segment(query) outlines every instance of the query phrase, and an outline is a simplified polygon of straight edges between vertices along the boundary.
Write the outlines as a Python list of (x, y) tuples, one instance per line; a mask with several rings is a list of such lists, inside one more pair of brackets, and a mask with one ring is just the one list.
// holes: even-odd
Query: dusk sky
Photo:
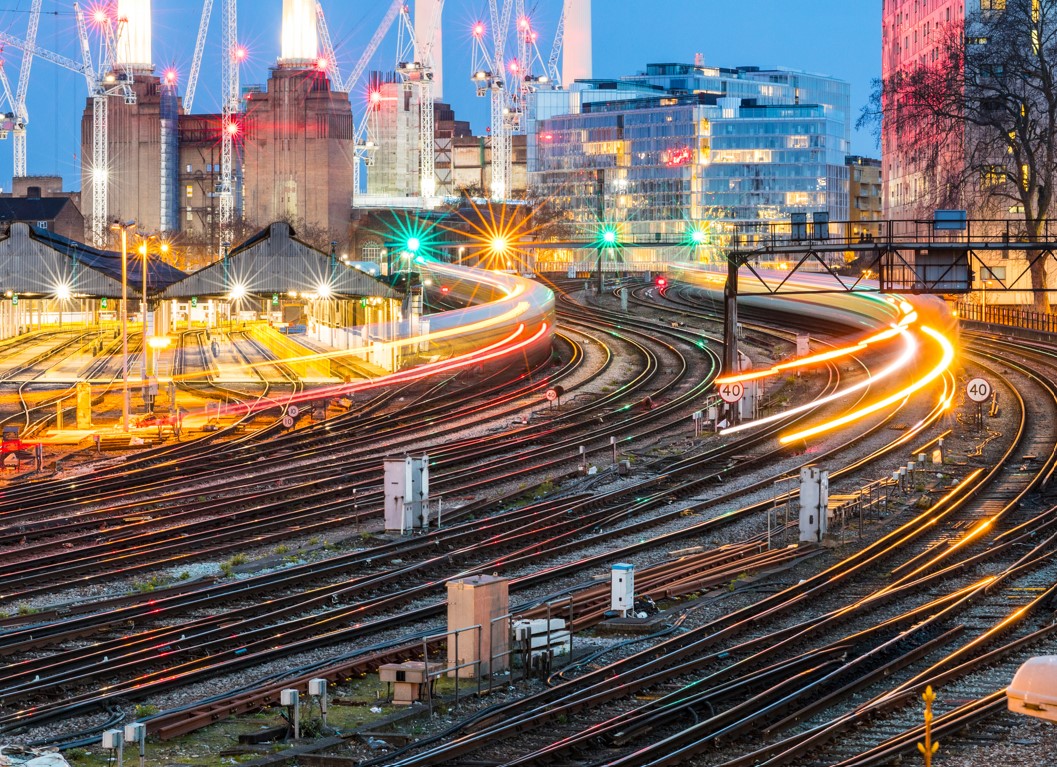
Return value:
[[(594, 0), (594, 70), (597, 77), (616, 77), (643, 69), (647, 62), (693, 61), (695, 52), (703, 54), (706, 64), (720, 66), (754, 65), (787, 67), (831, 75), (851, 82), (853, 110), (856, 114), (867, 98), (871, 79), (880, 75), (880, 2), (864, 0), (818, 0), (797, 3), (786, 0), (742, 0), (738, 4), (706, 0)], [(86, 86), (82, 76), (39, 59), (34, 62), (30, 86), (29, 171), (31, 175), (62, 174), (69, 189), (79, 189), (79, 120), (85, 104)], [(487, 100), (476, 98), (470, 82), (470, 29), (475, 21), (488, 18), (487, 3), (482, 0), (448, 0), (445, 9), (445, 100), (453, 103), (458, 117), (472, 121), (475, 132), (483, 132), (487, 124)], [(175, 66), (184, 81), (190, 68), (202, 2), (186, 0), (154, 0), (154, 57), (157, 68)], [(240, 38), (251, 54), (242, 74), (242, 84), (263, 83), (279, 52), (280, 0), (245, 0), (239, 4)], [(349, 72), (390, 4), (384, 0), (322, 0), (343, 73)], [(37, 44), (72, 58), (79, 58), (72, 3), (46, 0)], [(206, 54), (194, 106), (196, 112), (217, 111), (220, 88), (220, 0), (215, 2)], [(539, 33), (542, 56), (548, 56), (562, 0), (525, 0)], [(6, 0), (0, 7), (0, 28), (17, 37), (24, 37), (29, 0)], [(392, 68), (395, 58), (395, 30), (373, 59), (372, 68)], [(8, 188), (12, 170), (11, 140), (0, 143), (0, 187)], [(876, 156), (879, 150), (869, 132), (853, 136), (854, 153)], [(15, 84), (22, 54), (8, 47), (3, 56), (9, 79)], [(363, 83), (352, 102), (359, 113)]]

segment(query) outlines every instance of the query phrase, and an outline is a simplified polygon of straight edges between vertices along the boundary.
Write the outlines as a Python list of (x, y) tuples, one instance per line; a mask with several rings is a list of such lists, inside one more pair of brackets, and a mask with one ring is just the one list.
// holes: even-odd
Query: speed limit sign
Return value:
[(736, 403), (743, 399), (745, 392), (745, 388), (743, 384), (739, 382), (731, 382), (718, 385), (718, 392), (723, 401), (729, 404)]
[(294, 420), (291, 416), (287, 415), (282, 418), (282, 423), (283, 427), (287, 428), (291, 428), (294, 424)]
[(966, 393), (970, 400), (979, 403), (985, 402), (991, 397), (993, 390), (991, 385), (986, 379), (980, 378), (974, 378), (967, 383), (966, 388)]

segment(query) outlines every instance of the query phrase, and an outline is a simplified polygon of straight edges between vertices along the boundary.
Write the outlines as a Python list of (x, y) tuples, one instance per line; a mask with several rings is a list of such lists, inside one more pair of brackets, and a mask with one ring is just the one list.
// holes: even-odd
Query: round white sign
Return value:
[(718, 392), (723, 401), (732, 404), (740, 401), (744, 396), (745, 392), (745, 388), (743, 384), (739, 382), (732, 382), (718, 385)]
[(288, 415), (283, 417), (282, 421), (282, 425), (286, 428), (291, 428), (294, 424), (294, 419)]
[(993, 390), (991, 385), (986, 379), (980, 378), (974, 378), (967, 383), (966, 388), (966, 394), (972, 401), (980, 403), (987, 401), (991, 397)]
[(548, 401), (553, 401), (557, 400), (558, 396), (558, 392), (554, 389), (548, 389), (545, 396)]
[(295, 418), (299, 415), (300, 411), (298, 406), (294, 405), (289, 405), (287, 408), (287, 413), (290, 418)]

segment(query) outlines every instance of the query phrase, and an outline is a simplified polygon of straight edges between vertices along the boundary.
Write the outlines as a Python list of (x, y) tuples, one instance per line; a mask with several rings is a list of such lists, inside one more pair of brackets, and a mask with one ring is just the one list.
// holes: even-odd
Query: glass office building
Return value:
[(848, 169), (844, 162), (850, 145), (850, 93), (848, 83), (819, 75), (748, 67), (731, 70), (681, 64), (655, 64), (642, 74), (615, 80), (580, 81), (569, 91), (537, 92), (528, 116), (530, 185), (539, 194), (553, 198), (588, 228), (600, 219), (617, 223), (624, 237), (641, 242), (678, 239), (692, 227), (704, 227), (717, 235), (733, 225), (788, 222), (792, 213), (826, 214), (833, 223), (849, 219)]

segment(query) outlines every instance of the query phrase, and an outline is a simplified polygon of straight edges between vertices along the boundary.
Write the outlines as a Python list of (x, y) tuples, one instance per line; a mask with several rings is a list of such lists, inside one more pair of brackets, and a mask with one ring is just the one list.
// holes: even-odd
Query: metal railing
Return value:
[(957, 306), (958, 315), (962, 320), (1015, 327), (1038, 332), (1057, 333), (1057, 315), (1028, 310), (1020, 306), (1012, 305), (983, 305), (964, 302), (960, 302)]

